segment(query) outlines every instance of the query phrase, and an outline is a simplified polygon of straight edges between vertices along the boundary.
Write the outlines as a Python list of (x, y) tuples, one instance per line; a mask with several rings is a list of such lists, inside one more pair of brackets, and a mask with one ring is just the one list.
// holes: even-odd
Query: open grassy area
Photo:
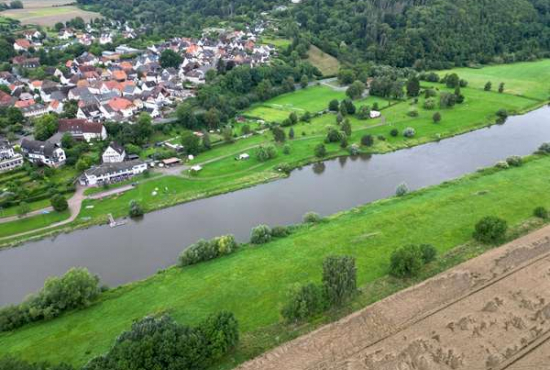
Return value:
[(493, 91), (497, 91), (498, 87), (501, 82), (505, 82), (505, 92), (510, 94), (526, 96), (540, 100), (548, 100), (550, 97), (550, 60), (541, 60), (541, 61), (491, 66), (478, 69), (470, 68), (458, 68), (451, 70), (439, 72), (440, 76), (444, 76), (447, 73), (455, 72), (462, 78), (468, 81), (470, 87), (482, 89), (488, 81), (492, 82)]
[(320, 49), (313, 45), (311, 45), (308, 52), (308, 56), (307, 61), (316, 67), (322, 72), (323, 76), (333, 76), (337, 74), (339, 70), (340, 66), (338, 59), (324, 52)]
[(46, 5), (42, 7), (32, 7), (20, 9), (12, 9), (2, 12), (2, 16), (18, 20), (24, 25), (31, 24), (42, 26), (52, 26), (58, 22), (66, 22), (76, 17), (80, 17), (87, 21), (92, 19), (101, 17), (100, 14), (83, 10), (75, 6), (56, 6)]
[(149, 314), (169, 312), (180, 322), (195, 323), (212, 312), (224, 309), (234, 312), (239, 320), (243, 333), (251, 333), (280, 321), (280, 308), (285, 303), (287, 290), (296, 284), (320, 279), (322, 259), (331, 254), (349, 254), (357, 259), (359, 285), (365, 285), (386, 275), (389, 255), (395, 248), (408, 243), (433, 243), (441, 253), (470, 241), (474, 223), (485, 215), (498, 215), (514, 226), (529, 218), (536, 206), (550, 206), (550, 157), (542, 157), (528, 162), (523, 167), (497, 171), (492, 169), (405, 196), (381, 201), (333, 216), (326, 222), (312, 226), (303, 226), (290, 236), (258, 247), (245, 247), (234, 255), (182, 269), (171, 268), (148, 279), (118, 288), (104, 294), (100, 302), (87, 309), (71, 313), (49, 322), (29, 326), (15, 332), (0, 335), (0, 354), (11, 354), (34, 360), (68, 361), (80, 365), (92, 356), (106, 351), (117, 335), (130, 326), (133, 321)]
[(272, 45), (278, 48), (285, 48), (291, 44), (292, 42), (291, 40), (283, 38), (275, 37), (263, 36), (261, 39), (261, 43), (264, 44)]
[(62, 221), (66, 219), (70, 216), (69, 211), (60, 212), (56, 212), (52, 211), (51, 213), (34, 216), (15, 221), (3, 223), (0, 224), (0, 237), (4, 237), (21, 233), (40, 228)]

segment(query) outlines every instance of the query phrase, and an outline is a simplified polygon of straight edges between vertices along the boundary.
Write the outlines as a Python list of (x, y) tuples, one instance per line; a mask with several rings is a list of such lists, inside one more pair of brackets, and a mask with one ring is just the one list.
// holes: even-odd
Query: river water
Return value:
[(178, 254), (188, 245), (201, 238), (209, 238), (229, 233), (233, 234), (241, 241), (246, 241), (252, 227), (262, 223), (273, 226), (298, 223), (306, 212), (315, 211), (325, 216), (362, 204), (394, 195), (396, 186), (404, 181), (411, 190), (440, 183), (491, 165), (511, 155), (530, 155), (542, 142), (550, 142), (550, 108), (545, 107), (521, 116), (510, 117), (505, 125), (497, 125), (444, 140), (386, 154), (349, 158), (340, 158), (294, 170), (289, 178), (226, 194), (183, 204), (148, 214), (141, 221), (131, 221), (124, 226), (111, 229), (107, 226), (97, 226), (30, 243), (0, 252), (0, 305), (19, 302), (28, 294), (40, 288), (48, 276), (61, 275), (73, 266), (82, 266), (99, 275), (104, 283), (113, 286), (144, 278), (176, 262)]

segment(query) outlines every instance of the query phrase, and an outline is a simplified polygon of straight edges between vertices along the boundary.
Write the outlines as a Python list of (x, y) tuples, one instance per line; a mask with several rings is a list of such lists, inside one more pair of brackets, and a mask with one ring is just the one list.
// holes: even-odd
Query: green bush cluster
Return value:
[(208, 241), (203, 239), (200, 240), (190, 246), (181, 253), (179, 257), (179, 266), (185, 266), (192, 265), (203, 261), (207, 261), (223, 255), (231, 254), (239, 247), (233, 235), (224, 235), (226, 236), (217, 237)]
[(431, 262), (436, 258), (437, 253), (436, 248), (429, 244), (422, 244), (420, 245), (409, 245), (398, 248), (392, 254), (390, 258), (390, 274), (396, 277), (404, 278), (409, 277), (416, 277), (424, 265)]
[(475, 226), (475, 230), (473, 234), (474, 238), (478, 241), (484, 243), (494, 243), (502, 240), (506, 233), (508, 227), (506, 221), (500, 218), (493, 216), (488, 216), (481, 219)]
[(24, 302), (18, 305), (13, 305), (0, 309), (0, 332), (12, 330), (22, 326), (28, 323), (55, 318), (63, 312), (87, 306), (99, 296), (101, 290), (99, 286), (99, 277), (90, 274), (88, 270), (84, 268), (73, 268), (61, 277), (51, 277), (47, 279), (43, 287), (40, 291), (26, 299)]
[(547, 219), (548, 217), (548, 211), (545, 207), (541, 206), (534, 208), (533, 215), (536, 217), (543, 219)]

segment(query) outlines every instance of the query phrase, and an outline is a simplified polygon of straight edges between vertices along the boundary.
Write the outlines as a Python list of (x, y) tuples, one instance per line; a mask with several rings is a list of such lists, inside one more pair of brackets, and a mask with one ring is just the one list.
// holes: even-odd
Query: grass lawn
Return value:
[(330, 100), (336, 99), (341, 100), (346, 97), (344, 91), (338, 91), (326, 86), (313, 86), (290, 93), (284, 94), (257, 105), (242, 113), (246, 116), (258, 118), (268, 121), (281, 121), (286, 118), (293, 111), (300, 115), (308, 111), (312, 114), (326, 109)]
[(505, 82), (505, 92), (510, 94), (521, 95), (541, 100), (548, 100), (550, 97), (550, 59), (540, 61), (490, 66), (478, 69), (468, 68), (458, 68), (446, 71), (438, 72), (441, 77), (448, 73), (455, 72), (462, 78), (468, 81), (470, 87), (483, 89), (488, 80), (492, 82), (492, 90), (497, 92), (500, 82)]
[(339, 70), (340, 66), (339, 61), (334, 57), (324, 52), (312, 44), (308, 52), (308, 56), (307, 61), (316, 67), (322, 72), (323, 76), (333, 76), (337, 74)]
[(62, 221), (66, 219), (70, 216), (69, 211), (65, 211), (60, 213), (53, 211), (47, 214), (29, 217), (24, 219), (0, 224), (0, 237), (4, 237), (44, 227), (52, 224), (58, 222)]
[(262, 36), (261, 41), (262, 44), (272, 45), (278, 48), (285, 48), (289, 46), (292, 42), (291, 40), (283, 38)]
[(500, 171), (490, 170), (410, 194), (404, 197), (384, 200), (333, 216), (327, 222), (312, 226), (303, 226), (289, 237), (276, 240), (260, 247), (245, 247), (233, 255), (182, 269), (172, 268), (144, 280), (118, 288), (104, 294), (100, 302), (87, 309), (71, 313), (51, 321), (26, 327), (14, 332), (0, 335), (0, 354), (10, 354), (32, 360), (69, 361), (75, 364), (82, 364), (91, 357), (106, 351), (118, 334), (129, 327), (133, 321), (149, 314), (168, 312), (181, 322), (195, 323), (210, 313), (224, 309), (234, 312), (239, 319), (241, 330), (246, 335), (280, 321), (279, 312), (286, 299), (286, 293), (294, 284), (320, 280), (322, 259), (331, 254), (346, 254), (356, 257), (358, 269), (358, 284), (362, 286), (386, 275), (389, 255), (395, 248), (408, 243), (433, 243), (441, 254), (469, 241), (475, 221), (486, 215), (498, 215), (508, 221), (510, 225), (518, 225), (530, 217), (535, 206), (550, 206), (550, 156), (530, 160), (523, 167)]
[(70, 20), (76, 17), (80, 17), (87, 21), (94, 18), (100, 18), (101, 14), (82, 10), (75, 6), (66, 6), (48, 7), (38, 7), (19, 9), (13, 9), (2, 12), (2, 15), (6, 17), (18, 20), (23, 24), (34, 24), (42, 26), (53, 26), (55, 23)]

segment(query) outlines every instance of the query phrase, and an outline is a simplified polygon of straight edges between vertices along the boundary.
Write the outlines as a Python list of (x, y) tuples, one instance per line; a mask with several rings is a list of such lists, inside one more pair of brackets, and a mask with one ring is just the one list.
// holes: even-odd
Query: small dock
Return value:
[(119, 221), (117, 222), (112, 215), (113, 214), (108, 214), (109, 222), (109, 226), (112, 228), (126, 224), (126, 222), (124, 221)]

